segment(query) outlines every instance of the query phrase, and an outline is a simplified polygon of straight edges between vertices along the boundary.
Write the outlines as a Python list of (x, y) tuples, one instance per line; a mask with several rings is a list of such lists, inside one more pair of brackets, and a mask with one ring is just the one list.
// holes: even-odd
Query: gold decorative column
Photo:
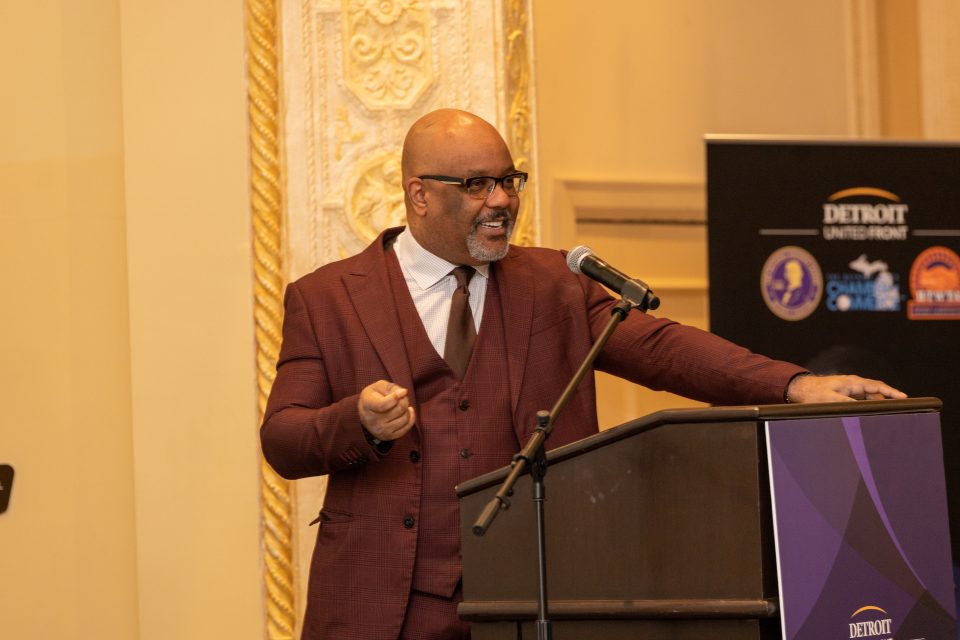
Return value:
[[(505, 102), (507, 110), (505, 138), (514, 158), (516, 168), (530, 173), (535, 184), (537, 179), (535, 163), (536, 155), (534, 128), (535, 119), (532, 78), (533, 73), (531, 11), (527, 0), (508, 0), (504, 7), (504, 48), (502, 55), (504, 61), (506, 81)], [(539, 189), (535, 188), (524, 192), (523, 213), (513, 242), (528, 246), (538, 244), (540, 236), (537, 193)]]
[[(282, 266), (282, 199), (279, 134), (280, 110), (279, 94), (277, 8), (274, 0), (247, 0), (248, 103), (250, 132), (251, 171), (251, 196), (253, 229), (256, 360), (259, 412), (261, 420), (275, 375), (275, 366), (281, 342), (283, 277)], [(261, 457), (260, 470), (263, 521), (262, 536), (264, 589), (266, 597), (266, 637), (272, 639), (293, 639), (296, 625), (291, 518), (292, 493), (290, 483), (279, 477)]]

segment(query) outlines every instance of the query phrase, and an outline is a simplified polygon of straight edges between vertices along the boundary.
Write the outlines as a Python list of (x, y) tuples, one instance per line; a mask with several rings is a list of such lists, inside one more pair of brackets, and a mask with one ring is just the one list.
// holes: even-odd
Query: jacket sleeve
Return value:
[[(793, 377), (806, 371), (801, 367), (754, 353), (714, 334), (634, 310), (616, 329), (597, 361), (596, 368), (655, 390), (664, 390), (707, 403), (732, 405), (745, 404), (772, 404), (785, 402), (785, 388)], [(614, 301), (601, 287), (583, 278), (584, 293), (594, 338), (599, 336), (610, 317)]]
[(341, 364), (325, 359), (318, 337), (321, 327), (314, 326), (308, 305), (296, 282), (288, 286), (285, 296), (282, 346), (277, 364), (277, 371), (265, 412), (260, 432), (262, 449), (266, 459), (281, 476), (289, 479), (328, 474), (340, 470), (354, 468), (381, 457), (367, 441), (359, 419), (358, 406), (359, 393), (338, 398), (333, 394), (330, 376), (335, 374)]

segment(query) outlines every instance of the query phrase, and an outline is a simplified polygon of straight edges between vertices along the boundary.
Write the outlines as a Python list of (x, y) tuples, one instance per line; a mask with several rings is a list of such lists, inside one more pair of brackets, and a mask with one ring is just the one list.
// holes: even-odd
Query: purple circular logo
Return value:
[(802, 248), (794, 246), (787, 246), (774, 251), (765, 262), (761, 276), (761, 294), (767, 306), (776, 316), (789, 321), (798, 321), (807, 317), (818, 307), (823, 291), (823, 282), (822, 273), (817, 262), (811, 254)]

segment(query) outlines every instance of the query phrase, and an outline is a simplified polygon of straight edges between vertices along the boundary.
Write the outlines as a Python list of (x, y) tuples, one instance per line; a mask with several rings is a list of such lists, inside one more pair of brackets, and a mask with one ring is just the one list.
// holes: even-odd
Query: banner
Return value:
[(711, 331), (758, 352), (803, 365), (817, 373), (852, 373), (882, 379), (913, 396), (935, 396), (943, 399), (942, 438), (954, 562), (960, 559), (960, 330), (960, 144), (790, 140), (712, 137), (707, 140), (707, 200)]
[(951, 574), (945, 494), (938, 415), (934, 413), (772, 421), (766, 423), (771, 493), (774, 517), (783, 637), (788, 640), (815, 640), (852, 638), (949, 640), (957, 637), (953, 578)]

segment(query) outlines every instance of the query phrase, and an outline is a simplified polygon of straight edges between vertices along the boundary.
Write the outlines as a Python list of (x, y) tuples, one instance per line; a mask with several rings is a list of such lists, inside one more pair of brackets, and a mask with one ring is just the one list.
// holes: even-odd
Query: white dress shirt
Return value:
[[(439, 355), (443, 355), (452, 296), (456, 286), (456, 279), (450, 272), (459, 265), (451, 263), (431, 253), (422, 247), (407, 229), (397, 236), (393, 247), (412, 298), (431, 342)], [(470, 279), (469, 287), (470, 295), (469, 302), (476, 329), (479, 333), (489, 273), (489, 264), (475, 267), (477, 273)]]

